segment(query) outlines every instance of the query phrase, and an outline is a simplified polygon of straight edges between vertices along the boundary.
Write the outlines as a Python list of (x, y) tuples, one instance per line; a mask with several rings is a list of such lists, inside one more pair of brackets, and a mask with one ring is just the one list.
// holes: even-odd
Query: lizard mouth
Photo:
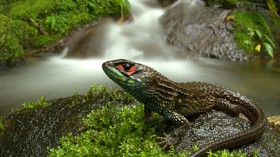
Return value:
[(118, 84), (124, 82), (128, 81), (127, 80), (127, 77), (122, 73), (118, 70), (114, 68), (112, 64), (110, 62), (106, 62), (102, 64), (102, 66), (103, 70), (108, 77)]
[[(132, 75), (130, 75), (126, 72), (122, 70), (118, 69), (118, 68), (115, 62), (113, 61), (106, 61), (108, 62), (104, 62), (102, 65), (103, 70), (108, 77), (116, 83), (122, 87), (136, 86), (140, 84), (139, 83), (143, 84), (142, 80), (138, 78), (136, 78)], [(127, 60), (122, 59), (117, 61), (119, 61), (119, 63), (126, 61)]]

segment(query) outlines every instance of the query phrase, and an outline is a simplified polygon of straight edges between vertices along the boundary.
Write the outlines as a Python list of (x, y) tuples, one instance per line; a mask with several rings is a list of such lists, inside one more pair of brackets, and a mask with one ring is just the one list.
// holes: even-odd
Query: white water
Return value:
[[(132, 10), (134, 17), (134, 22), (121, 25), (115, 24), (108, 24), (108, 30), (105, 37), (105, 43), (103, 43), (106, 48), (104, 51), (105, 57), (101, 59), (89, 59), (85, 60), (63, 59), (59, 56), (38, 58), (28, 58), (26, 66), (19, 68), (0, 71), (0, 115), (7, 115), (11, 109), (19, 106), (24, 102), (36, 100), (40, 96), (45, 96), (48, 100), (73, 95), (73, 88), (77, 89), (81, 95), (85, 93), (93, 83), (102, 84), (108, 84), (108, 86), (116, 86), (102, 71), (101, 64), (110, 59), (125, 58), (134, 60), (149, 65), (173, 80), (181, 82), (194, 81), (204, 81), (227, 87), (239, 92), (252, 98), (267, 109), (265, 110), (271, 114), (279, 114), (280, 106), (280, 99), (277, 94), (280, 90), (279, 84), (276, 83), (280, 77), (279, 72), (273, 72), (265, 67), (261, 66), (256, 69), (249, 69), (243, 68), (244, 64), (232, 63), (221, 61), (206, 59), (191, 60), (179, 61), (169, 60), (174, 52), (171, 47), (167, 46), (165, 42), (165, 37), (158, 23), (158, 19), (164, 12), (164, 10), (150, 7), (144, 5), (137, 0), (131, 0)], [(249, 67), (256, 67), (255, 65), (245, 64)]]
[(119, 24), (110, 24), (108, 28), (108, 32), (106, 34), (104, 46), (106, 48), (104, 52), (106, 60), (107, 59), (124, 58), (136, 60), (150, 58), (154, 59), (163, 58), (171, 58), (172, 48), (166, 45), (165, 38), (162, 31), (158, 20), (160, 16), (164, 13), (163, 9), (152, 8), (144, 5), (138, 1), (133, 0), (130, 1), (132, 6), (133, 22), (131, 23), (121, 25)]

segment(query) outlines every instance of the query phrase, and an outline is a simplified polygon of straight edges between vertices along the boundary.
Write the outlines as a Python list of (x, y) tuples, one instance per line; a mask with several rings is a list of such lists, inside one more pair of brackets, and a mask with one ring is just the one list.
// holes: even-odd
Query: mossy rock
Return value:
[(233, 25), (234, 29), (235, 27), (234, 35), (235, 39), (239, 46), (246, 50), (248, 51), (246, 52), (253, 52), (255, 51), (255, 47), (258, 43), (259, 42), (256, 38), (253, 33), (254, 30), (259, 30), (263, 34), (269, 36), (271, 36), (271, 31), (269, 26), (260, 13), (254, 12), (249, 12), (239, 11), (235, 13), (234, 12), (235, 17)]
[[(143, 105), (138, 103), (135, 99), (126, 93), (117, 89), (109, 90), (103, 87), (99, 87), (93, 86), (88, 93), (82, 96), (76, 94), (71, 97), (48, 101), (42, 98), (38, 99), (35, 103), (28, 103), (24, 105), (25, 109), (14, 113), (5, 118), (0, 118), (0, 156), (86, 156), (112, 156), (112, 154), (119, 156), (136, 156), (140, 154), (143, 156), (185, 156), (191, 151), (196, 150), (214, 140), (228, 136), (247, 129), (250, 127), (250, 123), (243, 119), (232, 117), (224, 113), (216, 111), (211, 111), (197, 116), (189, 117), (191, 122), (191, 126), (180, 138), (179, 143), (175, 145), (173, 149), (165, 151), (157, 144), (156, 137), (163, 135), (163, 132), (175, 132), (183, 128), (165, 122), (163, 118), (154, 113), (153, 119), (149, 126), (145, 122)], [(267, 127), (267, 129), (261, 138), (256, 141), (231, 150), (233, 152), (223, 151), (217, 153), (210, 153), (209, 156), (221, 156), (225, 157), (234, 156), (241, 157), (245, 153), (262, 156), (279, 156), (280, 152), (279, 145), (280, 134)]]
[(0, 14), (0, 32), (1, 36), (0, 41), (0, 62), (5, 63), (10, 66), (12, 66), (17, 63), (17, 61), (24, 57), (24, 50), (29, 48), (29, 46), (32, 41), (32, 37), (34, 37), (37, 32), (36, 30), (31, 27), (26, 23), (22, 21), (9, 19), (9, 18), (2, 14)]
[(102, 17), (111, 15), (122, 16), (129, 14), (130, 6), (128, 0), (108, 0), (104, 1), (78, 0), (80, 1), (72, 0), (67, 0), (63, 1), (57, 0), (16, 0), (12, 1), (1, 1), (0, 10), (0, 31), (2, 35), (0, 41), (1, 50), (0, 65), (4, 63), (10, 66), (14, 65), (19, 58), (23, 58), (24, 52), (35, 50), (46, 47), (65, 37), (73, 30), (84, 24), (85, 24)]

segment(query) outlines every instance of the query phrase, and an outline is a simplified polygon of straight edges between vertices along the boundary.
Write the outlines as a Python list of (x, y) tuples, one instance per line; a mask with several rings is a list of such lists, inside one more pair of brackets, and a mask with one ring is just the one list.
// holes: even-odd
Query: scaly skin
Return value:
[[(207, 111), (213, 109), (222, 111), (235, 116), (239, 115), (241, 113), (245, 115), (252, 123), (252, 127), (246, 131), (216, 141), (202, 148), (190, 155), (192, 157), (201, 156), (206, 154), (206, 152), (210, 150), (215, 151), (219, 149), (234, 147), (254, 141), (261, 136), (266, 127), (267, 122), (263, 110), (254, 103), (254, 102), (238, 93), (233, 92), (227, 89), (215, 86), (211, 84), (198, 82), (178, 83), (170, 80), (159, 73), (155, 70), (147, 66), (124, 59), (120, 59), (118, 60), (114, 60), (103, 63), (103, 69), (106, 74), (110, 78), (138, 100), (140, 102), (144, 104), (144, 111), (147, 118), (151, 117), (151, 112), (155, 112), (163, 116), (166, 120), (170, 120), (176, 124), (182, 125), (187, 127), (190, 125), (186, 117), (195, 114)], [(166, 137), (161, 138), (166, 147), (174, 144), (178, 142), (174, 136), (177, 135), (166, 135)]]

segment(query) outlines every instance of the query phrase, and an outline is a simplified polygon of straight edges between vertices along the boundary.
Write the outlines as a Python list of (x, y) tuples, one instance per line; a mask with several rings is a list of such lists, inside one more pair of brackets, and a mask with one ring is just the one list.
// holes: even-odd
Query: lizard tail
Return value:
[(265, 130), (267, 124), (267, 120), (265, 117), (264, 111), (253, 102), (248, 99), (247, 100), (243, 100), (242, 105), (239, 105), (241, 111), (240, 112), (246, 116), (253, 124), (253, 126), (247, 130), (228, 137), (227, 138), (223, 138), (216, 141), (211, 144), (207, 145), (190, 155), (189, 157), (198, 157), (205, 156), (209, 150), (216, 151), (223, 148), (230, 148), (239, 146), (248, 143), (252, 142), (258, 139)]

